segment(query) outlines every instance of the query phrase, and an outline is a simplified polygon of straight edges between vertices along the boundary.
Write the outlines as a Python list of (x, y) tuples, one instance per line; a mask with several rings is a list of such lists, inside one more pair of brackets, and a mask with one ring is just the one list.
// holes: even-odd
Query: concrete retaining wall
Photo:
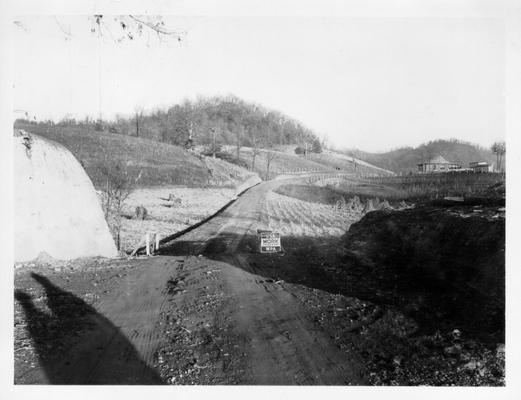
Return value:
[(20, 262), (32, 260), (43, 251), (54, 258), (63, 260), (89, 256), (114, 257), (118, 254), (91, 181), (80, 164), (66, 148), (56, 143), (32, 134), (24, 135), (18, 134), (13, 139), (14, 170), (15, 260)]

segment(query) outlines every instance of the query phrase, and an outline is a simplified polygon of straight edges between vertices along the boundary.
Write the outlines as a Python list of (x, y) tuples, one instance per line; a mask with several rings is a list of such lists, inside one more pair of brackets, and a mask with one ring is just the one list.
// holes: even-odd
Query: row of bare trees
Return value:
[(267, 163), (266, 172), (266, 179), (268, 180), (270, 177), (270, 168), (271, 164), (277, 157), (277, 153), (270, 151), (265, 151), (264, 154), (266, 158), (266, 165)]

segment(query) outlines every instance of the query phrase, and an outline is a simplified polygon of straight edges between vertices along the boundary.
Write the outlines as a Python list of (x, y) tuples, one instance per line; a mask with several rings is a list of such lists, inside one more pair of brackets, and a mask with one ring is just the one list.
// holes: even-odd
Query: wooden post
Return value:
[(148, 231), (145, 235), (146, 251), (146, 255), (149, 256), (150, 256), (150, 235)]

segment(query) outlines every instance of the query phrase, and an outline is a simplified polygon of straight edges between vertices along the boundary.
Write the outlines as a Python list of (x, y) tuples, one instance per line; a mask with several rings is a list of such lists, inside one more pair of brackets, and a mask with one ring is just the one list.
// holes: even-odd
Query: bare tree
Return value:
[(239, 126), (235, 132), (236, 152), (236, 159), (239, 160), (240, 156), (240, 150), (243, 146), (244, 137), (245, 135), (244, 128), (241, 124), (241, 126)]
[(127, 40), (132, 41), (142, 36), (146, 33), (153, 33), (160, 41), (164, 37), (172, 37), (180, 41), (186, 36), (186, 32), (173, 30), (167, 27), (162, 16), (140, 16), (132, 15), (106, 16), (98, 14), (91, 17), (91, 32), (103, 36), (108, 36), (116, 42), (121, 42)]
[(216, 157), (216, 151), (217, 147), (216, 138), (216, 129), (214, 126), (212, 129), (211, 127), (212, 137), (212, 153), (214, 160)]
[(255, 147), (253, 147), (252, 150), (252, 159), (251, 170), (254, 171), (256, 158), (261, 152), (259, 148)]
[(139, 137), (140, 135), (140, 128), (141, 128), (144, 111), (142, 107), (135, 107), (134, 111), (135, 127), (136, 137)]
[[(125, 41), (133, 41), (145, 35), (148, 39), (152, 33), (157, 39), (161, 41), (166, 38), (172, 38), (180, 42), (186, 37), (187, 31), (175, 30), (167, 26), (162, 16), (142, 15), (121, 15), (111, 16), (99, 14), (87, 16), (91, 24), (90, 30), (93, 34), (110, 39), (117, 43)], [(71, 25), (55, 16), (53, 17), (57, 27), (64, 36), (65, 40), (71, 40), (74, 36), (72, 32)], [(29, 32), (29, 28), (20, 20), (14, 20), (15, 26), (25, 32)]]
[(303, 149), (303, 153), (302, 153), (305, 157), (307, 156), (310, 151), (311, 153), (312, 148), (312, 144), (307, 141), (304, 141), (302, 146), (300, 147)]
[(252, 141), (252, 159), (251, 170), (253, 171), (255, 167), (255, 164), (256, 158), (261, 152), (260, 148), (262, 147), (262, 139), (255, 135)]
[(491, 150), (495, 155), (496, 153), (496, 160), (497, 160), (496, 164), (496, 168), (497, 172), (502, 171), (502, 163), (504, 155), (506, 152), (506, 145), (504, 141), (498, 141), (500, 142), (496, 142), (491, 146)]
[(102, 195), (102, 206), (104, 214), (119, 251), (121, 247), (121, 233), (122, 211), (124, 203), (135, 188), (141, 176), (141, 172), (136, 175), (131, 173), (124, 162), (120, 160), (108, 160), (98, 165), (98, 169), (104, 182), (104, 187)]
[(270, 167), (272, 162), (278, 157), (277, 153), (276, 153), (272, 151), (266, 151), (265, 150), (264, 155), (266, 159), (266, 180), (268, 180), (270, 175)]

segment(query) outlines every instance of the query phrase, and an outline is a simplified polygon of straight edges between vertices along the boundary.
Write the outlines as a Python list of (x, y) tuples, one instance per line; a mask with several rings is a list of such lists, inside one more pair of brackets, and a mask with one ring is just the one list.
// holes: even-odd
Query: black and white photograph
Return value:
[(519, 358), (515, 328), (519, 272), (515, 270), (515, 233), (506, 230), (516, 183), (509, 178), (521, 161), (515, 149), (519, 132), (519, 75), (521, 39), (521, 14), (519, 1), (430, 1), (418, 2), (265, 2), (222, 2), (171, 3), (129, 6), (122, 2), (5, 2), (4, 34), (2, 93), (3, 132), (2, 155), (9, 154), (12, 206), (4, 210), (13, 222), (1, 229), (11, 260), (3, 266), (5, 297), (6, 362), (3, 369), (13, 393), (36, 386), (78, 385), (203, 386), (211, 394), (213, 387), (341, 387), (337, 395), (348, 395), (352, 387), (486, 387), (501, 396), (515, 380), (508, 363)]

